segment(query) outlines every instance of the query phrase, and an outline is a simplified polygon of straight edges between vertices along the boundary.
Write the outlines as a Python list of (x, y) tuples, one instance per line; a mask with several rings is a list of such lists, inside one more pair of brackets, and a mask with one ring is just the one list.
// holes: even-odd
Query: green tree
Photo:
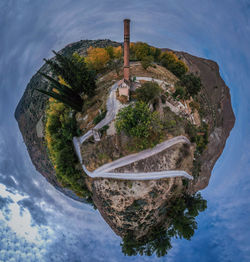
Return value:
[(201, 85), (202, 86), (200, 77), (195, 76), (193, 73), (189, 73), (191, 74), (186, 74), (181, 76), (179, 84), (182, 86), (186, 87), (187, 92), (190, 96), (194, 96), (198, 94), (201, 89)]
[(179, 238), (184, 238), (190, 240), (194, 233), (197, 228), (197, 224), (195, 218), (198, 214), (206, 209), (207, 205), (207, 201), (203, 199), (199, 193), (198, 194), (192, 195), (183, 194), (182, 196), (176, 197), (169, 201), (166, 208), (166, 215), (165, 220), (167, 221), (168, 227), (167, 228), (162, 225), (155, 226), (146, 235), (139, 239), (138, 240), (132, 231), (128, 231), (121, 244), (122, 252), (126, 255), (131, 256), (140, 254), (150, 256), (155, 253), (157, 257), (165, 256), (172, 247), (171, 242), (172, 237)]
[(136, 58), (141, 61), (142, 60), (146, 57), (150, 55), (150, 46), (146, 43), (141, 42), (137, 42), (136, 44), (135, 42), (134, 50)]
[(146, 82), (141, 85), (141, 86), (137, 88), (135, 92), (136, 96), (136, 98), (140, 101), (144, 101), (142, 102), (148, 103), (154, 100), (161, 94), (162, 90), (158, 84), (157, 82)]
[(94, 72), (88, 69), (85, 63), (83, 57), (81, 60), (80, 56), (75, 53), (72, 57), (67, 57), (53, 51), (55, 55), (55, 60), (48, 60), (44, 59), (46, 63), (50, 66), (53, 73), (57, 76), (61, 76), (65, 81), (72, 89), (72, 90), (78, 94), (83, 93), (89, 97), (95, 96), (96, 83), (95, 85), (95, 76)]
[(159, 132), (161, 129), (161, 124), (159, 120), (158, 113), (156, 112), (151, 112), (147, 104), (143, 102), (137, 102), (134, 107), (131, 105), (120, 110), (117, 116), (115, 125), (118, 132), (119, 134), (122, 130), (123, 131), (128, 135), (134, 137), (142, 138), (146, 138), (150, 136), (152, 132)]
[(152, 65), (154, 59), (153, 56), (145, 56), (141, 61), (141, 63), (142, 67), (146, 70), (148, 67)]
[(166, 51), (161, 54), (160, 61), (161, 65), (168, 69), (170, 71), (175, 75), (178, 77), (180, 77), (185, 74), (188, 70), (188, 69), (184, 62), (178, 59), (176, 55), (172, 52)]
[(184, 99), (186, 95), (186, 91), (185, 88), (179, 85), (176, 85), (175, 89), (176, 87), (176, 89), (173, 95), (174, 98)]

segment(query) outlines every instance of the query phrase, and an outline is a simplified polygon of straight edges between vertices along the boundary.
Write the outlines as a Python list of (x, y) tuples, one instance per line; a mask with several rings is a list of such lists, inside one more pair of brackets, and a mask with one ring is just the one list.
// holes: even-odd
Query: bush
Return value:
[(162, 213), (166, 215), (165, 219), (167, 222), (167, 228), (162, 225), (154, 226), (147, 235), (139, 239), (132, 233), (134, 232), (129, 229), (121, 244), (123, 253), (128, 256), (137, 255), (137, 254), (150, 256), (155, 253), (157, 257), (165, 256), (172, 247), (171, 240), (173, 237), (178, 238), (184, 238), (190, 240), (194, 233), (197, 228), (197, 223), (195, 219), (199, 214), (199, 213), (204, 211), (207, 207), (207, 201), (203, 199), (199, 193), (191, 196), (185, 194), (169, 201), (167, 206), (162, 208)]
[(88, 56), (86, 57), (86, 61), (89, 68), (94, 70), (99, 71), (103, 70), (107, 64), (109, 62), (110, 58), (108, 51), (104, 48), (96, 48), (90, 47), (88, 50)]
[(150, 65), (151, 67), (154, 58), (151, 56), (147, 56), (143, 58), (141, 62), (142, 67), (146, 70)]
[(82, 172), (77, 169), (76, 166), (78, 164), (78, 160), (75, 154), (72, 141), (73, 138), (76, 134), (76, 121), (74, 116), (70, 108), (59, 102), (53, 99), (49, 99), (49, 105), (46, 112), (45, 139), (49, 153), (50, 159), (54, 167), (58, 181), (64, 186), (72, 190), (79, 196), (89, 198), (91, 194), (88, 190), (85, 184), (85, 179), (83, 176)]
[(157, 143), (160, 137), (162, 129), (162, 126), (157, 112), (151, 112), (147, 104), (143, 102), (138, 102), (133, 106), (131, 105), (120, 110), (117, 116), (115, 124), (118, 133), (123, 131), (128, 136), (137, 138), (139, 143), (138, 147), (145, 148), (152, 145), (153, 140), (153, 144)]
[(151, 61), (159, 61), (161, 54), (161, 50), (158, 48), (156, 48), (147, 44), (148, 43), (139, 42), (135, 42), (137, 43), (131, 43), (130, 46), (130, 56), (132, 60), (138, 60), (142, 61), (143, 60), (147, 57), (149, 56), (152, 57), (153, 60)]
[(150, 46), (146, 43), (140, 42), (138, 42), (131, 45), (131, 54), (133, 57), (134, 55), (136, 59), (141, 61), (142, 60), (146, 57), (150, 55)]
[(142, 86), (136, 89), (135, 94), (136, 94), (136, 98), (140, 101), (142, 101), (146, 103), (150, 103), (149, 102), (154, 100), (155, 98), (159, 96), (162, 90), (159, 86), (158, 83), (154, 82), (147, 82), (143, 84), (142, 85)]
[(175, 75), (178, 77), (180, 77), (185, 74), (188, 70), (188, 68), (184, 62), (178, 59), (176, 55), (172, 52), (166, 51), (161, 54), (160, 61), (161, 65), (168, 69), (170, 71)]
[(95, 124), (95, 125), (99, 123), (99, 122), (105, 118), (107, 111), (104, 111), (100, 113), (93, 119), (93, 124)]
[(176, 89), (173, 95), (174, 98), (184, 99), (186, 95), (186, 91), (184, 87), (177, 85), (176, 84)]
[(201, 89), (201, 85), (202, 86), (200, 77), (195, 76), (192, 72), (191, 74), (188, 74), (181, 76), (179, 84), (182, 86), (186, 87), (186, 91), (190, 96), (194, 96), (198, 94)]

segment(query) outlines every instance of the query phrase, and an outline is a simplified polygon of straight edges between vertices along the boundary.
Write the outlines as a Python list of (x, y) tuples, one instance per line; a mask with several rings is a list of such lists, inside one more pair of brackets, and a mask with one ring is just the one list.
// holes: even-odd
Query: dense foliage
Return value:
[(51, 82), (51, 89), (52, 90), (48, 91), (37, 89), (39, 91), (54, 98), (59, 101), (69, 106), (77, 111), (82, 111), (83, 102), (82, 97), (85, 96), (86, 98), (94, 96), (96, 87), (95, 82), (95, 76), (93, 72), (88, 69), (85, 63), (83, 58), (76, 54), (70, 57), (66, 57), (60, 54), (53, 51), (55, 55), (55, 60), (45, 60), (50, 67), (52, 71), (56, 78), (60, 77), (64, 80), (64, 84), (48, 75), (40, 73)]
[(146, 82), (141, 85), (141, 86), (136, 89), (135, 93), (136, 97), (139, 101), (144, 101), (142, 102), (148, 103), (152, 101), (157, 98), (160, 94), (162, 90), (159, 86), (157, 82)]
[(165, 51), (163, 52), (159, 49), (142, 42), (137, 42), (135, 43), (131, 43), (130, 48), (130, 59), (133, 60), (138, 60), (142, 62), (142, 65), (144, 69), (146, 69), (154, 62), (158, 63), (169, 70), (170, 71), (175, 75), (178, 77), (180, 77), (185, 74), (188, 70), (188, 69), (184, 62), (179, 59), (178, 58), (173, 52), (169, 51)]
[(138, 145), (141, 149), (145, 148), (149, 146), (153, 146), (160, 140), (161, 134), (162, 126), (157, 112), (151, 112), (147, 104), (143, 102), (137, 102), (134, 106), (130, 105), (120, 110), (117, 116), (115, 124), (118, 134), (122, 131), (127, 135), (132, 137), (137, 138)]
[(90, 47), (87, 52), (88, 53), (85, 59), (86, 62), (88, 66), (88, 68), (95, 70), (96, 72), (100, 72), (106, 68), (114, 69), (118, 72), (118, 69), (121, 65), (122, 50), (121, 46), (117, 47), (107, 46), (109, 47), (103, 48), (96, 48)]
[(165, 228), (163, 225), (154, 227), (149, 234), (140, 239), (136, 239), (132, 232), (128, 232), (128, 234), (124, 237), (121, 245), (123, 253), (128, 256), (137, 255), (137, 254), (150, 256), (155, 253), (158, 257), (165, 256), (172, 246), (171, 243), (171, 237), (180, 238), (184, 238), (190, 240), (194, 233), (195, 229), (197, 229), (197, 224), (195, 218), (199, 213), (205, 210), (207, 206), (207, 202), (203, 199), (199, 193), (192, 196), (186, 194), (181, 197), (176, 198), (171, 200), (167, 205), (164, 211), (166, 218), (167, 224), (169, 224), (168, 228)]
[(139, 60), (141, 61), (147, 57), (152, 57), (155, 62), (159, 61), (160, 56), (161, 54), (161, 50), (158, 48), (157, 48), (150, 46), (146, 43), (141, 42), (137, 42), (135, 43), (131, 43), (130, 46), (130, 59), (133, 60)]
[(57, 179), (63, 186), (68, 188), (74, 191), (78, 196), (90, 198), (90, 194), (85, 184), (85, 179), (83, 174), (81, 170), (76, 168), (78, 161), (76, 156), (74, 150), (72, 142), (73, 136), (76, 135), (76, 122), (74, 114), (70, 108), (62, 103), (58, 102), (50, 97), (48, 108), (47, 106), (46, 115), (45, 138), (50, 158), (55, 170)]
[(188, 70), (188, 69), (184, 62), (178, 59), (178, 58), (174, 53), (169, 51), (166, 51), (161, 54), (160, 61), (161, 65), (166, 68), (178, 77), (180, 77), (185, 74)]

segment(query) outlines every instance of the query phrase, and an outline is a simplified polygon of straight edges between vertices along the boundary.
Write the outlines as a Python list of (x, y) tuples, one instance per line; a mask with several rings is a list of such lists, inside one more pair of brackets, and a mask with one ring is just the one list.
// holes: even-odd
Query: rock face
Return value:
[(220, 76), (218, 64), (213, 61), (193, 56), (184, 52), (175, 52), (179, 58), (183, 60), (187, 64), (189, 71), (200, 76), (203, 86), (202, 91), (204, 98), (206, 98), (207, 109), (209, 113), (206, 118), (209, 122), (209, 125), (213, 127), (209, 138), (209, 142), (206, 149), (203, 153), (201, 159), (202, 164), (200, 176), (198, 178), (192, 186), (191, 191), (196, 192), (203, 189), (208, 185), (212, 170), (217, 160), (222, 153), (226, 143), (226, 141), (235, 123), (235, 117), (232, 109), (229, 89), (223, 80)]
[[(203, 86), (201, 93), (204, 100), (206, 115), (205, 119), (211, 128), (211, 132), (209, 138), (209, 142), (201, 157), (201, 171), (199, 176), (191, 183), (187, 186), (181, 178), (164, 179), (159, 181), (145, 181), (135, 182), (103, 179), (92, 180), (88, 181), (88, 186), (93, 194), (93, 200), (103, 217), (116, 233), (121, 236), (125, 235), (127, 230), (133, 230), (138, 238), (146, 234), (152, 226), (155, 226), (162, 222), (162, 218), (165, 214), (167, 202), (173, 197), (173, 191), (176, 197), (184, 186), (189, 193), (193, 193), (205, 188), (208, 184), (213, 167), (223, 150), (228, 136), (234, 125), (235, 119), (232, 108), (229, 90), (220, 76), (218, 65), (213, 61), (193, 56), (183, 52), (175, 52), (177, 56), (187, 64), (189, 71), (200, 76)], [(38, 171), (53, 185), (59, 190), (71, 197), (80, 201), (84, 201), (76, 196), (70, 191), (61, 187), (57, 180), (52, 166), (49, 160), (44, 141), (43, 136), (44, 113), (47, 101), (47, 97), (35, 91), (35, 88), (47, 89), (48, 83), (36, 72), (27, 86), (23, 96), (16, 109), (15, 116), (32, 161)], [(166, 168), (173, 169), (178, 166), (178, 158), (173, 156), (182, 150), (181, 146), (176, 146), (167, 150), (156, 156), (122, 168), (119, 171), (125, 172), (129, 170), (150, 170), (153, 164), (158, 170)], [(88, 47), (92, 46), (97, 47), (104, 47), (110, 45), (117, 46), (122, 44), (106, 40), (86, 40), (74, 43), (67, 46), (61, 50), (61, 54), (68, 55), (72, 54), (76, 51), (81, 54), (85, 54)], [(46, 73), (50, 70), (45, 64), (40, 70)], [(194, 154), (191, 147), (189, 156)], [(186, 164), (187, 172), (190, 167)]]

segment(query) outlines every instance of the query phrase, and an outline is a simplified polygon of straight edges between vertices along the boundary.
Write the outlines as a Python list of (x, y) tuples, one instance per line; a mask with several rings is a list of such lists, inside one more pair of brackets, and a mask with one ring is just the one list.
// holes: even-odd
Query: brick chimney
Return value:
[(130, 43), (130, 19), (124, 19), (124, 80), (128, 81), (129, 83), (130, 79), (130, 71), (129, 67), (130, 67), (129, 59), (130, 55), (129, 53)]

